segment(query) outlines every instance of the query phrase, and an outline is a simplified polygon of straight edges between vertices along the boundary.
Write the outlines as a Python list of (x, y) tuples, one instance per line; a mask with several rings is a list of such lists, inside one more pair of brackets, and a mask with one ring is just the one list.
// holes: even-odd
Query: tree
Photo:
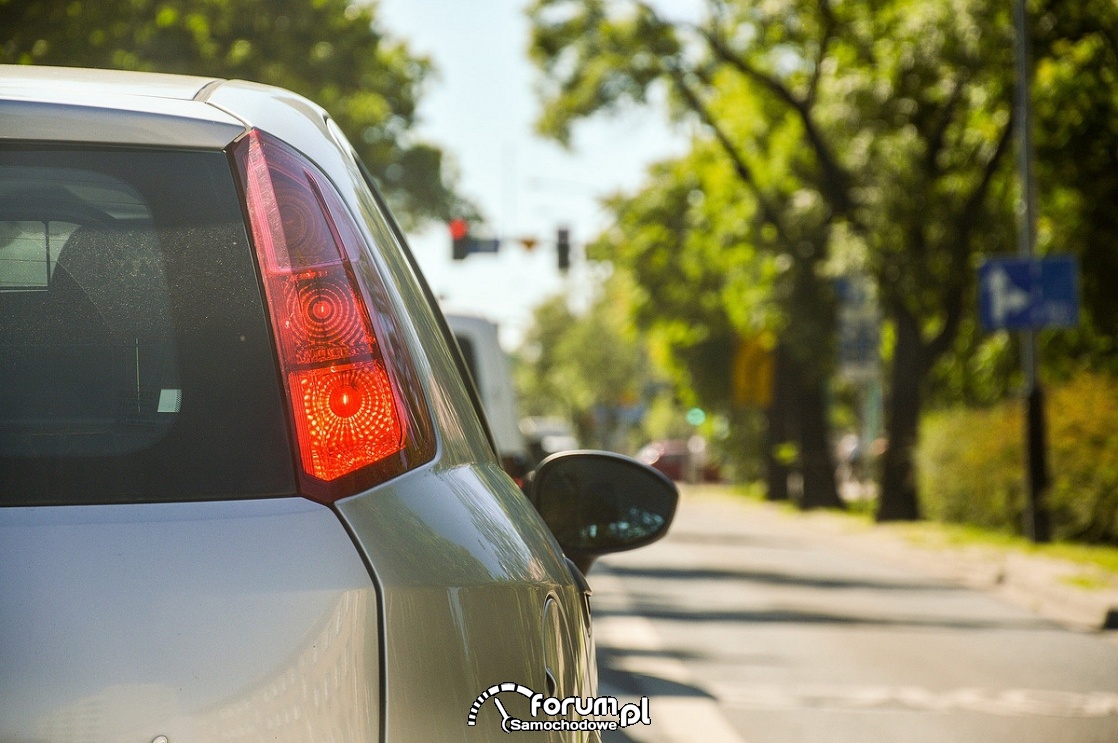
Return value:
[[(638, 289), (630, 299), (633, 319), (653, 347), (666, 349), (668, 366), (679, 389), (704, 408), (734, 421), (737, 430), (745, 432), (756, 429), (750, 415), (735, 406), (728, 382), (739, 340), (785, 327), (777, 295), (789, 293), (777, 288), (791, 284), (789, 261), (757, 249), (750, 237), (757, 222), (756, 205), (744, 192), (731, 167), (713, 145), (697, 143), (692, 153), (654, 166), (646, 186), (633, 196), (611, 198), (607, 203), (617, 221), (588, 248), (590, 258), (609, 261), (634, 278)], [(800, 451), (801, 441), (786, 395), (777, 394), (768, 416), (768, 442), (760, 448), (767, 463), (768, 495), (771, 499), (787, 499), (788, 460), (774, 455), (782, 450)], [(730, 456), (738, 464), (757, 447), (755, 443)], [(788, 373), (776, 375), (778, 382), (787, 382)], [(777, 364), (786, 371), (789, 367), (786, 358)]]
[(1118, 370), (1118, 347), (1114, 342), (1114, 329), (1118, 324), (1118, 296), (1112, 289), (1118, 281), (1118, 253), (1112, 249), (1118, 226), (1118, 128), (1118, 5), (1108, 0), (1083, 0), (1073, 3), (1038, 1), (1031, 25), (1036, 66), (1034, 100), (1038, 190), (1041, 213), (1037, 246), (1041, 252), (1072, 253), (1080, 256), (1083, 300), (1083, 321), (1075, 332), (1062, 332), (1047, 339), (1055, 357), (1073, 360), (1074, 367), (1086, 365), (1115, 374)]
[[(640, 0), (538, 0), (532, 8), (535, 61), (548, 74), (542, 127), (562, 139), (573, 120), (629, 102), (644, 103), (657, 80), (669, 86), (677, 109), (694, 115), (728, 160), (757, 205), (759, 247), (788, 256), (792, 267), (785, 334), (797, 340), (786, 357), (803, 361), (808, 386), (825, 379), (828, 331), (816, 324), (828, 313), (817, 302), (828, 295), (823, 273), (837, 239), (858, 246), (864, 266), (876, 277), (892, 336), (887, 433), (890, 445), (884, 457), (878, 519), (913, 519), (919, 515), (913, 471), (913, 446), (918, 435), (922, 388), (933, 366), (952, 348), (974, 291), (973, 262), (977, 253), (1003, 249), (1009, 234), (1007, 159), (1011, 138), (1008, 86), (1011, 63), (1008, 11), (973, 0), (926, 3), (917, 0), (857, 1), (803, 0), (756, 4), (726, 0), (709, 0), (703, 20), (668, 22)], [(743, 98), (764, 103), (749, 109), (766, 117), (750, 126), (731, 117)]]
[[(1118, 295), (1111, 290), (1118, 281), (1118, 255), (1111, 247), (1118, 230), (1118, 211), (1111, 207), (1118, 202), (1118, 44), (1118, 6), (1108, 0), (1083, 0), (1073, 3), (1035, 2), (1029, 25), (1036, 68), (1033, 87), (1034, 131), (1036, 146), (1036, 182), (1039, 210), (1037, 252), (1073, 254), (1080, 259), (1082, 304), (1079, 327), (1040, 335), (1045, 378), (1063, 379), (1085, 368), (1118, 374), (1118, 349), (1112, 330), (1118, 322)], [(1017, 345), (1008, 333), (984, 333), (974, 317), (962, 319), (959, 339), (950, 353), (958, 362), (937, 367), (929, 394), (937, 404), (992, 405), (1010, 394), (1020, 375)]]
[[(756, 207), (757, 237), (791, 262), (787, 294), (781, 378), (796, 389), (787, 399), (798, 402), (789, 412), (798, 435), (804, 490), (801, 506), (840, 506), (828, 434), (826, 396), (833, 318), (830, 289), (820, 267), (826, 262), (828, 235), (836, 216), (849, 207), (845, 176), (813, 125), (817, 77), (799, 67), (782, 72), (781, 56), (814, 59), (821, 53), (810, 49), (812, 31), (827, 24), (825, 6), (807, 2), (791, 3), (804, 28), (791, 30), (740, 4), (713, 2), (707, 24), (672, 23), (662, 18), (652, 6), (638, 0), (538, 0), (530, 9), (533, 25), (532, 57), (546, 75), (541, 130), (566, 143), (573, 121), (628, 102), (646, 103), (655, 85), (667, 85), (677, 109), (699, 119)], [(724, 116), (741, 98), (722, 94), (728, 84), (755, 101), (755, 110), (773, 116), (754, 123)], [(733, 47), (737, 29), (748, 24), (771, 36), (772, 46), (751, 46), (756, 54), (739, 54)], [(806, 139), (818, 146), (798, 148), (789, 140)], [(732, 336), (707, 350), (732, 348)], [(801, 188), (805, 181), (815, 185), (809, 192)], [(736, 140), (744, 129), (745, 142)]]
[(914, 519), (919, 513), (912, 454), (918, 437), (923, 386), (935, 364), (953, 348), (964, 318), (974, 305), (974, 279), (977, 255), (1008, 250), (1013, 245), (1009, 161), (1011, 138), (1010, 94), (1012, 54), (1008, 10), (989, 4), (958, 0), (950, 3), (895, 2), (884, 6), (859, 5), (837, 50), (842, 61), (826, 86), (833, 94), (826, 118), (829, 128), (846, 127), (853, 135), (846, 162), (859, 173), (858, 202), (852, 222), (867, 251), (893, 335), (886, 428), (889, 442), (882, 464), (879, 520)]
[(440, 150), (408, 136), (416, 121), (418, 99), (432, 67), (428, 59), (412, 54), (404, 43), (391, 38), (378, 24), (374, 6), (337, 0), (121, 0), (117, 2), (39, 2), (35, 0), (0, 0), (0, 62), (156, 71), (246, 79), (285, 87), (314, 100), (329, 110), (382, 185), (394, 207), (409, 224), (423, 218), (445, 219), (463, 209), (448, 182)]
[[(870, 31), (843, 37), (834, 83), (843, 95), (825, 117), (849, 129), (865, 155), (860, 161), (845, 159), (861, 173), (854, 227), (865, 242), (893, 331), (888, 430), (890, 445), (883, 462), (880, 519), (911, 518), (919, 513), (911, 453), (917, 439), (924, 383), (936, 368), (940, 381), (954, 376), (955, 392), (988, 402), (1006, 387), (1013, 345), (1001, 338), (983, 339), (974, 316), (974, 269), (980, 256), (1015, 250), (1013, 211), (1021, 188), (1011, 167), (1013, 120), (1009, 109), (1013, 46), (1007, 6), (958, 1), (937, 4), (900, 2), (872, 8), (873, 17), (851, 27)], [(1118, 228), (1111, 205), (1118, 196), (1118, 46), (1118, 8), (1111, 2), (1088, 0), (1071, 4), (1042, 2), (1030, 22), (1037, 71), (1034, 91), (1041, 218), (1039, 252), (1078, 252), (1083, 263), (1085, 320), (1078, 331), (1048, 337), (1048, 345), (1065, 371), (1085, 364), (1115, 369), (1117, 357), (1112, 339), (1118, 304), (1110, 288), (1118, 278), (1118, 262), (1106, 247)]]
[(573, 313), (563, 296), (555, 296), (535, 308), (533, 323), (527, 333), (519, 356), (518, 379), (523, 412), (530, 415), (557, 415), (575, 424), (581, 441), (586, 444), (614, 450), (625, 448), (626, 442), (619, 439), (621, 410), (638, 404), (648, 383), (653, 379), (644, 346), (635, 338), (624, 315), (625, 295), (630, 289), (619, 276), (605, 281), (600, 293), (585, 313)]

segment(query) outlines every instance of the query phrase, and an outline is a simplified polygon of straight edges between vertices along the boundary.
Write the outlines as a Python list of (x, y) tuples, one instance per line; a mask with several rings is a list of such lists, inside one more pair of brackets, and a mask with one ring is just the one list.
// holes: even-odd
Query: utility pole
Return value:
[[(1037, 330), (1031, 327), (1021, 331), (1021, 350), (1025, 384), (1025, 397), (1027, 494), (1024, 521), (1025, 534), (1035, 543), (1045, 543), (1051, 540), (1049, 517), (1045, 503), (1045, 494), (1050, 483), (1047, 456), (1044, 398), (1038, 372), (1037, 347)], [(1033, 271), (1040, 271), (1034, 260), (1037, 210), (1033, 170), (1033, 147), (1031, 105), (1031, 71), (1026, 0), (1014, 0), (1016, 76), (1015, 87), (1015, 115), (1018, 141), (1017, 154), (1021, 195), (1019, 209), (1018, 254), (1034, 265)], [(1034, 279), (1034, 286), (1040, 283)]]

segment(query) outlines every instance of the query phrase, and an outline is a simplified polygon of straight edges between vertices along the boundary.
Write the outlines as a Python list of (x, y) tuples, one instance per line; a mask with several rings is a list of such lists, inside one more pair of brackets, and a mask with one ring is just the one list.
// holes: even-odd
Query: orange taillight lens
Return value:
[(387, 358), (380, 340), (385, 333), (396, 329), (376, 325), (369, 310), (371, 296), (378, 293), (385, 307), (383, 286), (371, 286), (355, 272), (351, 257), (360, 255), (365, 242), (332, 184), (297, 151), (256, 129), (236, 144), (233, 152), (240, 174), (279, 357), (290, 404), (304, 494), (327, 503), (404, 471), (431, 456), (429, 426), (415, 426), (411, 418), (427, 415), (420, 405), (409, 405), (395, 378), (393, 364), (410, 364), (409, 359)]

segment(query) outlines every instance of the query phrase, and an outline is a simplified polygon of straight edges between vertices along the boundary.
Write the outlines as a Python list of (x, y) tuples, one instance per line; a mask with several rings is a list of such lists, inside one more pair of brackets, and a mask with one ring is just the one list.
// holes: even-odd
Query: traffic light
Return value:
[(478, 253), (498, 253), (500, 244), (500, 240), (496, 238), (478, 238), (471, 235), (469, 223), (464, 219), (459, 218), (451, 221), (449, 225), (452, 241), (452, 259), (457, 260), (463, 260), (471, 254)]
[(566, 272), (570, 267), (570, 254), (571, 248), (569, 230), (566, 228), (559, 228), (557, 232), (557, 251), (558, 269), (562, 272)]
[(449, 226), (452, 239), (452, 260), (464, 260), (470, 252), (469, 224), (463, 219), (455, 219), (451, 221)]

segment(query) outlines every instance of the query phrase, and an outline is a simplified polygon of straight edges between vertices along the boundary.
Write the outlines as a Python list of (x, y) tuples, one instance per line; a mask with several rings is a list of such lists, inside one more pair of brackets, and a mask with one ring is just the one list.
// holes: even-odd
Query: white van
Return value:
[(518, 403), (508, 358), (499, 345), (497, 324), (478, 316), (447, 314), (446, 319), (457, 341), (475, 384), (504, 468), (518, 482), (527, 474), (529, 462), (527, 445), (519, 427)]

